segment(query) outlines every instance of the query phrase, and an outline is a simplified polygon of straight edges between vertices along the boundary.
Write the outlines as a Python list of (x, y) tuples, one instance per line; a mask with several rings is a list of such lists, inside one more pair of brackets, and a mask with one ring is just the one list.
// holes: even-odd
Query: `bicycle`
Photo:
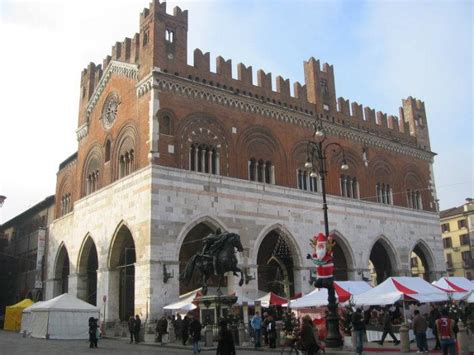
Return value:
[[(296, 355), (305, 355), (308, 353), (307, 352), (299, 347), (298, 340), (296, 337), (286, 337), (286, 341), (287, 340), (284, 344), (281, 349), (280, 355), (289, 354), (287, 355), (292, 355), (293, 353)], [(325, 355), (325, 344), (323, 343), (319, 343), (318, 346), (319, 348), (315, 355)]]

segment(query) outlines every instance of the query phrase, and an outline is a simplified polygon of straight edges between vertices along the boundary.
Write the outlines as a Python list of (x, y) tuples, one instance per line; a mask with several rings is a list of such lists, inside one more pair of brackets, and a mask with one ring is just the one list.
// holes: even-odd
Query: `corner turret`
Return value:
[(410, 135), (416, 137), (418, 147), (426, 150), (430, 150), (430, 142), (427, 121), (424, 103), (420, 100), (414, 98), (410, 96), (406, 99), (402, 101), (403, 106), (401, 112), (403, 112), (403, 120), (409, 124)]

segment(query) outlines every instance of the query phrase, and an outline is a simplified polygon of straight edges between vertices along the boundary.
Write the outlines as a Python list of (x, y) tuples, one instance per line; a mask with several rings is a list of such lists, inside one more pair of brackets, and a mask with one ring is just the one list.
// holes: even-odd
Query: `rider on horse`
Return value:
[(212, 260), (213, 269), (216, 276), (218, 275), (217, 271), (216, 260), (216, 250), (218, 251), (222, 245), (223, 238), (221, 238), (222, 231), (219, 227), (215, 233), (211, 233), (203, 239), (203, 247), (200, 256), (208, 259)]

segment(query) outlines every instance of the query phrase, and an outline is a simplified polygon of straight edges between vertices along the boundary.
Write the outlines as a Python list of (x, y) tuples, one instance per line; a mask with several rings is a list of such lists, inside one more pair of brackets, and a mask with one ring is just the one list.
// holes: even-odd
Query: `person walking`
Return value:
[(269, 317), (267, 312), (264, 312), (263, 315), (262, 334), (264, 341), (264, 345), (268, 345), (269, 343), (267, 328), (268, 326)]
[(178, 341), (181, 340), (182, 334), (182, 319), (180, 314), (178, 314), (175, 321), (175, 334), (176, 338)]
[(192, 341), (193, 350), (193, 354), (197, 354), (201, 352), (200, 345), (199, 347), (199, 342), (201, 338), (201, 334), (202, 326), (200, 322), (195, 318), (191, 315), (190, 320), (191, 318), (191, 321), (189, 325), (189, 333), (191, 337)]
[(130, 334), (130, 344), (134, 342), (134, 336), (135, 320), (132, 314), (129, 318), (128, 323), (128, 327)]
[(310, 315), (305, 315), (302, 320), (302, 325), (299, 342), (307, 355), (315, 355), (319, 351), (319, 347), (317, 341), (312, 321)]
[(141, 318), (140, 320), (140, 318), (138, 314), (135, 316), (134, 325), (134, 332), (135, 344), (138, 344), (140, 340)]
[(189, 327), (190, 321), (188, 316), (186, 315), (183, 320), (182, 325), (182, 344), (185, 345), (189, 337)]
[(272, 315), (269, 315), (268, 318), (267, 332), (268, 336), (269, 346), (271, 348), (276, 348), (276, 324), (274, 320)]
[(361, 355), (363, 352), (363, 344), (365, 332), (365, 326), (364, 319), (361, 308), (357, 308), (355, 312), (352, 315), (351, 321), (352, 325), (352, 329), (355, 334), (356, 340), (356, 354)]
[(167, 317), (163, 315), (157, 322), (156, 331), (158, 335), (158, 339), (157, 339), (161, 346), (162, 344), (163, 346), (163, 337), (167, 332), (168, 322), (166, 318)]
[(447, 355), (449, 350), (449, 355), (457, 355), (455, 344), (454, 324), (454, 320), (449, 318), (449, 312), (447, 309), (443, 309), (441, 313), (441, 317), (436, 320), (436, 326), (438, 334), (440, 338), (441, 346), (442, 351), (443, 349), (443, 355)]
[(384, 341), (388, 333), (391, 336), (394, 342), (394, 345), (398, 345), (400, 342), (395, 336), (393, 333), (391, 315), (388, 307), (386, 307), (384, 312), (383, 319), (383, 332), (382, 337), (379, 343), (379, 344), (383, 346)]
[(425, 318), (421, 314), (417, 308), (414, 312), (414, 316), (412, 325), (415, 336), (418, 349), (417, 353), (428, 352), (428, 347), (426, 335), (427, 326), (427, 322)]
[(94, 317), (90, 317), (89, 320), (89, 336), (90, 348), (97, 348), (98, 346), (98, 340), (97, 336), (98, 326), (95, 318)]
[(254, 316), (252, 318), (251, 322), (251, 326), (254, 332), (255, 336), (255, 348), (260, 348), (261, 346), (261, 330), (263, 322), (260, 316), (259, 311), (256, 311)]
[(441, 346), (438, 331), (437, 333), (436, 320), (441, 317), (438, 307), (435, 303), (431, 305), (431, 310), (429, 316), (429, 326), (432, 330), (433, 334), (434, 335), (436, 339), (436, 343), (434, 349), (435, 350), (441, 349)]
[(217, 348), (216, 355), (236, 355), (235, 346), (233, 338), (231, 333), (228, 329), (226, 320), (222, 320), (219, 324), (220, 327), (218, 337), (218, 344)]

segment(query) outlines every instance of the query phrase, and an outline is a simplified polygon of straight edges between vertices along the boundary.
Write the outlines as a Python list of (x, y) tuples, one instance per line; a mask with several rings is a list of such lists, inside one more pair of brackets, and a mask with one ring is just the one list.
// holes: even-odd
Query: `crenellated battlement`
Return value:
[(407, 98), (399, 110), (399, 117), (387, 114), (341, 97), (336, 99), (336, 92), (333, 65), (319, 61), (312, 57), (303, 63), (305, 83), (303, 85), (298, 82), (293, 83), (293, 94), (290, 89), (290, 80), (278, 75), (272, 81), (272, 73), (259, 69), (256, 73), (257, 82), (253, 83), (253, 68), (239, 62), (236, 67), (236, 75), (233, 76), (232, 60), (217, 56), (215, 73), (210, 70), (210, 53), (198, 49), (194, 49), (192, 65), (187, 63), (187, 38), (188, 12), (175, 7), (172, 14), (166, 13), (166, 3), (155, 0), (140, 13), (140, 31), (131, 38), (126, 38), (121, 42), (116, 42), (108, 56), (103, 61), (102, 66), (91, 63), (83, 71), (81, 77), (81, 106), (80, 117), (82, 117), (87, 103), (107, 66), (113, 61), (135, 64), (139, 67), (139, 80), (150, 73), (154, 68), (192, 81), (232, 92), (233, 94), (247, 96), (265, 103), (315, 116), (316, 112), (321, 119), (368, 132), (429, 150), (429, 139), (425, 130), (426, 116), (423, 102), (411, 97)]

